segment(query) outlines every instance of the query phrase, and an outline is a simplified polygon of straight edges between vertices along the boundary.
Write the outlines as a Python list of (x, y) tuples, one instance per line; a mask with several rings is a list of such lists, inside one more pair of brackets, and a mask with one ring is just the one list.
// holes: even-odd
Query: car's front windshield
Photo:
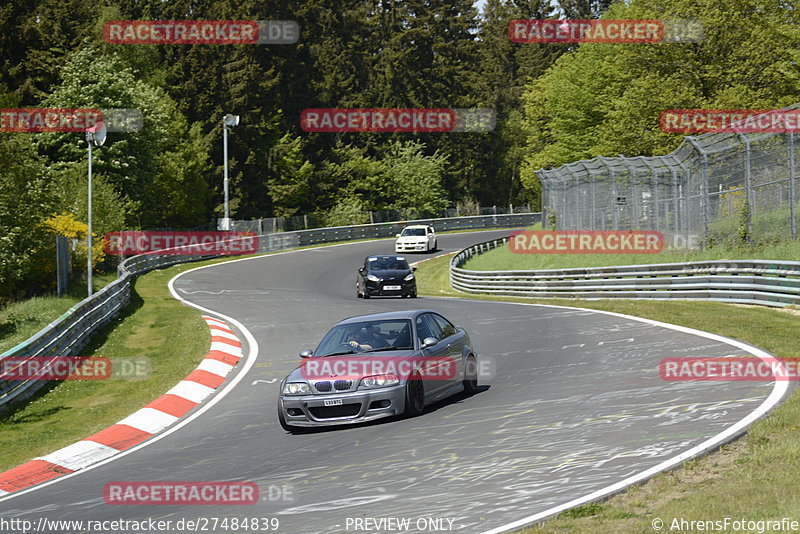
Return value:
[(393, 319), (389, 320), (381, 320), (367, 321), (338, 325), (331, 329), (314, 352), (314, 356), (326, 356), (392, 349), (413, 349), (413, 341), (411, 329), (411, 321), (407, 319)]
[(425, 234), (425, 229), (423, 228), (407, 228), (402, 231), (401, 236), (424, 236)]
[(374, 258), (369, 258), (368, 265), (370, 271), (383, 270), (408, 270), (409, 266), (405, 259), (401, 257), (376, 257)]

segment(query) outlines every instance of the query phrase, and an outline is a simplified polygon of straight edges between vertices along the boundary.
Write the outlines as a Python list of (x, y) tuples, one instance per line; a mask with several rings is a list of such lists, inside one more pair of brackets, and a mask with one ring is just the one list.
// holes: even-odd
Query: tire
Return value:
[(282, 412), (279, 405), (278, 410), (278, 419), (281, 426), (284, 430), (292, 432), (292, 431), (296, 431), (296, 427), (295, 427), (288, 425)]
[(364, 299), (369, 299), (370, 297), (368, 290), (365, 289), (365, 290), (362, 297)]
[(465, 365), (465, 370), (463, 384), (465, 393), (471, 396), (478, 392), (477, 380), (478, 382), (476, 358), (471, 355), (467, 357)]
[(412, 298), (417, 298), (417, 294), (415, 293), (409, 295), (411, 299)]
[(434, 252), (438, 250), (438, 240), (435, 239), (433, 244), (433, 248), (430, 250)]
[(424, 409), (424, 392), (422, 380), (416, 373), (407, 381), (405, 391), (405, 406), (403, 414), (404, 417), (415, 417), (422, 413)]

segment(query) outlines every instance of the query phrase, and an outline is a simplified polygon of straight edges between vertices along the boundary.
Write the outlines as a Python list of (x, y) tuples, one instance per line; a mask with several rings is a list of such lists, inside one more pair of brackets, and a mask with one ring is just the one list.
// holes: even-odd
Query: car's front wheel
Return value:
[(296, 428), (289, 425), (288, 425), (286, 421), (283, 413), (279, 405), (278, 410), (278, 416), (279, 422), (282, 428), (287, 431), (292, 431)]
[(424, 408), (424, 390), (421, 378), (418, 374), (413, 374), (408, 380), (406, 384), (405, 406), (404, 413), (404, 417), (413, 417), (421, 414)]

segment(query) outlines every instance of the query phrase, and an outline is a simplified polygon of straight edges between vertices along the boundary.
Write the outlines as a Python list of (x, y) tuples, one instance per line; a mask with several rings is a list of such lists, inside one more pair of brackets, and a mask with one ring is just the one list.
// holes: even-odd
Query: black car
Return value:
[(417, 268), (411, 268), (403, 256), (391, 255), (373, 255), (366, 258), (362, 267), (358, 270), (356, 286), (358, 298), (367, 298), (374, 296), (396, 296), (416, 298), (417, 294), (416, 281), (413, 272)]

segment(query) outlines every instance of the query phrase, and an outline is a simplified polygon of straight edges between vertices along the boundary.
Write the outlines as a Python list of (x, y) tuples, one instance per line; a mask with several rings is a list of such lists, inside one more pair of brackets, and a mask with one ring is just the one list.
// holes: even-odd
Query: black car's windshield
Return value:
[(423, 228), (407, 228), (402, 231), (401, 235), (404, 236), (424, 236), (425, 234), (425, 229)]
[(408, 264), (404, 258), (400, 257), (375, 257), (368, 259), (368, 267), (370, 271), (383, 270), (406, 270), (410, 269)]
[(357, 352), (413, 349), (413, 344), (411, 332), (411, 321), (407, 319), (394, 319), (390, 320), (378, 320), (353, 323), (336, 326), (327, 333), (314, 353), (314, 356), (327, 356)]

